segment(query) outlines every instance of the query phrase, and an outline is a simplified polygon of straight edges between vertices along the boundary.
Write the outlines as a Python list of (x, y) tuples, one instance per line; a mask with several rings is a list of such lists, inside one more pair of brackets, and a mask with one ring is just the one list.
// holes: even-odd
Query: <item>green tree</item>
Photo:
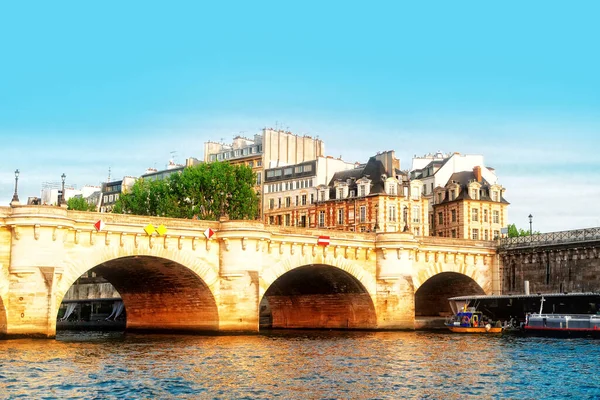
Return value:
[(113, 212), (181, 218), (196, 218), (206, 220), (217, 220), (226, 215), (231, 219), (254, 219), (258, 211), (258, 197), (253, 188), (255, 176), (250, 167), (239, 165), (232, 165), (226, 162), (215, 162), (186, 168), (180, 173), (173, 174), (162, 180), (137, 180), (128, 193), (122, 194), (113, 208)]
[(67, 209), (69, 210), (88, 211), (96, 211), (96, 206), (87, 202), (87, 200), (82, 197), (72, 197), (67, 200)]
[[(508, 227), (508, 237), (517, 237), (530, 236), (530, 232), (531, 231), (522, 229), (522, 228), (518, 229), (515, 224), (509, 224)], [(536, 235), (541, 233), (538, 231), (534, 231), (533, 234)]]

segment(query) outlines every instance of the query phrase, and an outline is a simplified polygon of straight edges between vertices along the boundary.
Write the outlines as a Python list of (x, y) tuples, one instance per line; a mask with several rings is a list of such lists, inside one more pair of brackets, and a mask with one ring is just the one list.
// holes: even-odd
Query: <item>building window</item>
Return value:
[(478, 210), (477, 208), (473, 208), (472, 211), (472, 221), (478, 221)]
[(310, 204), (313, 204), (314, 202), (314, 194), (311, 193), (310, 196)]
[(282, 199), (280, 196), (278, 199), (278, 208), (281, 208), (282, 206)]
[(442, 203), (442, 195), (444, 195), (440, 192), (439, 194), (438, 192), (438, 204)]
[(451, 201), (455, 200), (456, 196), (456, 194), (455, 190), (451, 190), (450, 193), (450, 199)]
[(325, 190), (323, 190), (319, 192), (320, 201), (325, 201)]
[(325, 211), (320, 211), (319, 214), (319, 218), (318, 223), (319, 227), (325, 227)]
[(420, 206), (416, 205), (414, 205), (412, 209), (412, 222), (415, 223), (420, 223)]
[(361, 223), (367, 222), (366, 221), (366, 206), (360, 206), (360, 210), (359, 211), (360, 215), (359, 219)]
[(451, 220), (452, 222), (456, 222), (457, 220), (457, 215), (456, 210), (451, 210)]
[(263, 166), (262, 165), (262, 161), (261, 160), (257, 160), (257, 165), (256, 163), (257, 167)]
[(301, 196), (301, 203), (302, 205), (306, 205), (307, 203), (307, 195), (305, 194)]
[(344, 221), (344, 209), (338, 209), (338, 217), (337, 219), (338, 225), (343, 225)]
[(337, 199), (341, 199), (343, 198), (343, 194), (344, 192), (343, 188), (339, 187), (341, 188), (338, 188), (337, 197)]
[(457, 230), (453, 229), (451, 231), (451, 236), (452, 238), (456, 238), (456, 231)]
[(396, 206), (394, 205), (389, 205), (388, 210), (388, 221), (392, 222), (396, 222), (397, 220)]
[(286, 197), (285, 200), (285, 207), (290, 207), (291, 205), (291, 197)]
[(477, 229), (472, 229), (472, 239), (475, 240), (479, 240), (479, 230)]
[(388, 183), (388, 189), (387, 191), (389, 195), (396, 195), (397, 193), (396, 189), (396, 185), (394, 183), (390, 183), (389, 185)]
[(274, 203), (275, 205), (274, 199), (269, 199), (269, 209), (274, 209)]
[(290, 226), (290, 214), (286, 214), (284, 217), (285, 222), (285, 226)]
[(360, 197), (364, 197), (366, 193), (366, 185), (359, 185), (359, 195)]
[(420, 198), (420, 194), (418, 189), (416, 188), (418, 187), (413, 187), (411, 191), (411, 198), (414, 200), (418, 200)]
[(488, 222), (488, 211), (489, 210), (485, 209), (483, 211), (483, 222)]
[(420, 228), (418, 227), (414, 227), (413, 230), (414, 235), (416, 236), (420, 236)]
[(443, 225), (444, 221), (443, 223), (443, 214), (444, 213), (440, 212), (438, 214), (438, 223), (439, 225)]
[(500, 220), (499, 215), (500, 215), (498, 210), (493, 210), (492, 213), (492, 219), (493, 223), (500, 223)]
[(485, 241), (489, 240), (489, 232), (486, 228), (486, 230), (484, 230), (484, 240), (487, 240)]
[(500, 236), (500, 231), (496, 230), (494, 230), (493, 233), (494, 237), (492, 238), (495, 240), (499, 238)]
[(496, 191), (492, 191), (492, 199), (494, 202), (498, 202), (499, 201), (498, 197), (498, 192)]
[(257, 185), (261, 185), (262, 179), (262, 175), (259, 171), (256, 176), (256, 183)]

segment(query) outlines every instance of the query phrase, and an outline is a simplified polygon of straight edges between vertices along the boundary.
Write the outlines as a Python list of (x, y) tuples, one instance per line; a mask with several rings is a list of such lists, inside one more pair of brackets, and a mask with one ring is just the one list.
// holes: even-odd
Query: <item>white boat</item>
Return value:
[(523, 328), (524, 333), (548, 336), (573, 337), (600, 337), (600, 315), (594, 314), (546, 314), (542, 312), (544, 299), (542, 296), (539, 313), (528, 314)]

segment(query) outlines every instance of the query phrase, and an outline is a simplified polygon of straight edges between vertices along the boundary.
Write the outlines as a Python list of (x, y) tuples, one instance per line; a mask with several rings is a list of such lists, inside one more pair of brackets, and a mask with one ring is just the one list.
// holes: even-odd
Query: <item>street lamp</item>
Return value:
[(408, 232), (409, 231), (408, 220), (408, 207), (405, 205), (403, 208), (403, 217), (405, 224), (404, 228), (404, 232)]
[(379, 230), (378, 219), (378, 204), (375, 204), (376, 219), (375, 222), (374, 229), (373, 227), (374, 232), (377, 232), (378, 228)]
[(65, 197), (65, 182), (66, 176), (64, 172), (61, 176), (62, 182), (62, 189), (60, 203), (61, 206), (65, 204), (66, 204)]
[(14, 173), (15, 173), (15, 185), (14, 194), (12, 200), (12, 202), (17, 203), (19, 202), (18, 193), (18, 181), (19, 173), (20, 173), (18, 169), (16, 169)]
[(530, 236), (532, 236), (532, 221), (533, 217), (530, 213), (528, 217), (529, 218), (530, 232)]

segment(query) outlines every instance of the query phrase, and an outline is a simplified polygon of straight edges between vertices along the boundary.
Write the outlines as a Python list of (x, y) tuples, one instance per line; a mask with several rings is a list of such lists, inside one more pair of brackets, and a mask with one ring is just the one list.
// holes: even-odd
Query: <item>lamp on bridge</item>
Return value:
[(15, 172), (15, 187), (13, 197), (11, 203), (12, 205), (13, 203), (17, 204), (19, 203), (18, 192), (18, 181), (19, 173), (20, 173), (18, 169), (16, 169)]
[(376, 205), (374, 206), (376, 215), (375, 224), (373, 230), (375, 232), (377, 232), (379, 230), (378, 219), (378, 204), (374, 204)]
[(61, 176), (62, 184), (62, 191), (60, 201), (60, 206), (62, 206), (66, 205), (65, 196), (65, 182), (66, 176), (64, 172)]
[(528, 217), (529, 218), (530, 232), (530, 236), (532, 236), (532, 221), (533, 217), (530, 213)]
[(408, 218), (408, 207), (405, 205), (403, 208), (403, 218), (405, 223), (404, 230), (402, 231), (407, 232), (409, 231)]

